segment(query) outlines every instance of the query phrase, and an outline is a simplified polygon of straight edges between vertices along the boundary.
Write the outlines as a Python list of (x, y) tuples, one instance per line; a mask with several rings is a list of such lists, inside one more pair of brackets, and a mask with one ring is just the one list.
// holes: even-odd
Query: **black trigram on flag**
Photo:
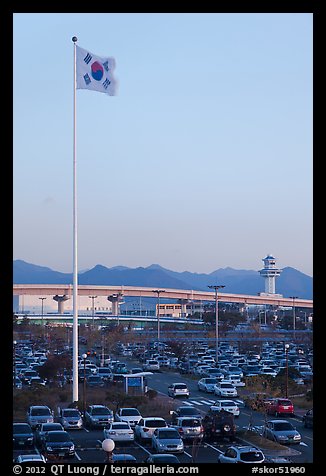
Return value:
[(84, 61), (86, 64), (90, 64), (89, 63), (92, 59), (92, 57), (88, 52), (84, 59)]
[(109, 61), (105, 61), (103, 64), (104, 69), (108, 72), (109, 71), (108, 62)]
[(91, 80), (88, 74), (86, 74), (82, 77), (84, 77), (84, 80), (86, 84), (87, 85), (91, 83)]
[(106, 78), (104, 82), (102, 83), (104, 88), (107, 89), (110, 84), (111, 83), (109, 79)]

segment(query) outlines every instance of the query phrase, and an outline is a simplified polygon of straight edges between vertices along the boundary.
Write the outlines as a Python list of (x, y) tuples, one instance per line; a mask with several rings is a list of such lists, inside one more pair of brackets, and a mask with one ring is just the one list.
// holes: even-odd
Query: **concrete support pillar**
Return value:
[(69, 299), (69, 297), (65, 295), (62, 296), (56, 295), (53, 298), (54, 300), (58, 302), (58, 314), (63, 314), (64, 312), (64, 302)]
[(178, 300), (181, 305), (181, 312), (180, 317), (186, 317), (187, 313), (187, 307), (186, 307), (187, 305), (190, 301), (187, 299), (180, 299)]
[(119, 306), (122, 300), (122, 294), (118, 293), (120, 294), (114, 294), (107, 297), (109, 298), (107, 298), (112, 304), (112, 315), (114, 316), (118, 316), (120, 313)]

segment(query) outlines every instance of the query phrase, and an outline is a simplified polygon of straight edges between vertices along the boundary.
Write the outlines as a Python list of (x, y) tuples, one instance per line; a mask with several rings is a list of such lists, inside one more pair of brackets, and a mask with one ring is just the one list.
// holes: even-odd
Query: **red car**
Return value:
[(293, 404), (290, 399), (284, 398), (272, 398), (274, 399), (269, 399), (265, 400), (266, 410), (267, 414), (271, 415), (280, 416), (286, 414), (294, 416), (294, 408)]

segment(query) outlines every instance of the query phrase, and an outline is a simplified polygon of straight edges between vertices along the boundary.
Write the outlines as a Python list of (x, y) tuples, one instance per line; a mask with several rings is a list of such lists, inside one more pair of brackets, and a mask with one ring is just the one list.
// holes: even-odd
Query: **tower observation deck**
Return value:
[(275, 296), (275, 278), (279, 276), (283, 270), (276, 268), (276, 261), (274, 257), (270, 254), (263, 259), (264, 264), (264, 268), (259, 271), (260, 275), (265, 278), (265, 294), (274, 294)]

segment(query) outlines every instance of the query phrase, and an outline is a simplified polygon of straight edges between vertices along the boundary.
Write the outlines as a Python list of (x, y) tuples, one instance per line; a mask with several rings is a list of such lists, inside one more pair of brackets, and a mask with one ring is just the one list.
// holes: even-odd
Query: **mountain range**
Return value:
[[(110, 268), (98, 264), (92, 268), (78, 274), (78, 284), (129, 286), (160, 287), (178, 289), (207, 290), (208, 285), (221, 284), (225, 286), (224, 293), (231, 293), (255, 295), (264, 291), (264, 280), (256, 270), (239, 270), (228, 267), (218, 269), (208, 274), (203, 273), (177, 272), (164, 268), (157, 264), (153, 264), (145, 268), (143, 267), (131, 268), (123, 266), (118, 266)], [(49, 268), (28, 263), (22, 260), (13, 260), (13, 284), (73, 284), (73, 274), (55, 271)], [(276, 292), (286, 297), (295, 296), (304, 299), (313, 299), (313, 278), (291, 267), (284, 267), (280, 276), (276, 280)]]

